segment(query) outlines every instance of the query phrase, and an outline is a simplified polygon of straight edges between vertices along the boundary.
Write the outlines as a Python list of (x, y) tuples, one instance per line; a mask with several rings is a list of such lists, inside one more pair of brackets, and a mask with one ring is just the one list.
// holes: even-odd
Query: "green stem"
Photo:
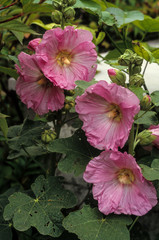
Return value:
[(106, 32), (106, 33), (109, 38), (116, 49), (122, 54), (123, 54), (123, 53), (114, 41), (107, 31)]
[(134, 153), (134, 124), (133, 124), (131, 129), (128, 141), (128, 153), (132, 155), (133, 157)]
[[(148, 65), (148, 61), (147, 61), (142, 74), (144, 76), (146, 69)], [(143, 86), (145, 90), (149, 92), (147, 87), (145, 83), (144, 82)]]
[(137, 221), (139, 217), (138, 215), (133, 222), (129, 229), (129, 233)]

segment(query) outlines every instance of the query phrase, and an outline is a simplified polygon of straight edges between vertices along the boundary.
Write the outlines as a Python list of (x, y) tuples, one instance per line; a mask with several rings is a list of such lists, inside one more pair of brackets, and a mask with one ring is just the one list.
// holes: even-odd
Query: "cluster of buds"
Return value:
[(108, 69), (108, 74), (112, 82), (122, 86), (125, 87), (126, 76), (122, 71), (115, 69)]
[(76, 0), (53, 0), (53, 6), (55, 10), (52, 13), (52, 18), (53, 22), (57, 23), (55, 24), (60, 24), (62, 20), (63, 17), (66, 22), (69, 20), (73, 20), (75, 16), (75, 11), (72, 7), (76, 2)]
[(125, 66), (135, 65), (136, 66), (141, 66), (143, 62), (143, 58), (139, 56), (131, 50), (130, 49), (126, 49), (125, 53), (119, 57), (118, 61), (120, 65)]
[(49, 129), (51, 130), (46, 130), (42, 133), (41, 138), (41, 139), (44, 143), (48, 143), (56, 139), (57, 135), (57, 133), (53, 130)]
[(68, 111), (73, 107), (75, 106), (75, 102), (73, 97), (69, 96), (67, 96), (65, 100), (64, 110), (67, 111)]

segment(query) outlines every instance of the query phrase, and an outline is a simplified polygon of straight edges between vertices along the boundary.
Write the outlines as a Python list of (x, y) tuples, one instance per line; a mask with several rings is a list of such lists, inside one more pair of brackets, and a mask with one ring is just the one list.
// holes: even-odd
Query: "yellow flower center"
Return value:
[(134, 182), (135, 178), (133, 173), (132, 170), (128, 169), (124, 168), (126, 169), (122, 169), (117, 172), (117, 177), (120, 183), (123, 184), (130, 184)]
[(61, 67), (64, 66), (69, 66), (71, 63), (72, 56), (71, 53), (70, 53), (66, 51), (63, 51), (59, 52), (56, 58), (57, 62)]
[(106, 114), (107, 114), (108, 117), (116, 121), (120, 121), (122, 117), (122, 116), (119, 106), (115, 104), (111, 104), (107, 110)]
[(37, 84), (42, 86), (43, 87), (51, 87), (52, 85), (52, 84), (45, 76), (41, 76), (41, 77), (37, 82)]

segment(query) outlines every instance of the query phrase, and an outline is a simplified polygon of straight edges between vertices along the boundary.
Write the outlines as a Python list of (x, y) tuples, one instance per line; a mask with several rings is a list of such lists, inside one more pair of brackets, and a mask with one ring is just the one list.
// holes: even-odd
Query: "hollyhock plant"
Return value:
[(81, 80), (90, 81), (94, 77), (96, 70), (97, 65), (96, 64), (97, 54), (95, 50), (95, 46), (92, 42), (93, 36), (89, 31), (80, 29), (74, 29), (74, 27), (68, 26), (63, 30), (60, 28), (53, 29), (46, 31), (41, 42), (36, 49), (36, 56), (40, 67), (47, 78), (57, 86), (69, 90), (75, 88), (75, 80)]
[(87, 88), (84, 94), (76, 98), (76, 110), (79, 115), (79, 117), (83, 122), (82, 128), (85, 132), (87, 137), (88, 142), (93, 146), (99, 149), (108, 149), (117, 150), (118, 147), (123, 147), (128, 138), (131, 127), (134, 120), (134, 116), (138, 113), (140, 109), (139, 104), (139, 100), (134, 93), (127, 89), (114, 83), (109, 84), (105, 81), (99, 81), (99, 82)]
[(64, 95), (63, 90), (56, 86), (45, 77), (38, 65), (36, 60), (35, 55), (31, 55), (31, 56), (23, 52), (19, 54), (18, 58), (20, 63), (20, 68), (17, 64), (16, 67), (19, 75), (20, 75), (17, 81), (16, 86), (16, 91), (18, 95), (19, 95), (22, 102), (27, 105), (28, 108), (32, 108), (34, 111), (40, 115), (42, 115), (49, 112), (49, 110), (53, 111), (61, 109), (64, 105)]
[(135, 160), (130, 154), (118, 152), (114, 152), (111, 150), (107, 151), (104, 151), (97, 157), (91, 160), (87, 166), (83, 176), (85, 181), (89, 183), (93, 183), (93, 190), (92, 188), (94, 199), (98, 200), (98, 207), (100, 211), (106, 215), (111, 213), (122, 214), (120, 213), (131, 215), (141, 216), (147, 213), (151, 208), (157, 204), (157, 200), (156, 191), (154, 187), (151, 182), (147, 181), (143, 176), (140, 168), (137, 164)]
[(152, 143), (153, 143), (153, 145), (157, 147), (159, 150), (159, 125), (151, 125), (148, 130), (150, 131), (155, 138)]

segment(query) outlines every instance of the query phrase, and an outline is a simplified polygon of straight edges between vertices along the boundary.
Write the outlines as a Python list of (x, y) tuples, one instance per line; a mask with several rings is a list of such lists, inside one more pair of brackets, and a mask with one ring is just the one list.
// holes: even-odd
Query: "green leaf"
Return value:
[(107, 8), (107, 11), (111, 13), (115, 18), (117, 22), (117, 27), (123, 27), (123, 26), (136, 20), (140, 20), (140, 21), (144, 19), (144, 14), (139, 11), (135, 11), (137, 10), (127, 12), (122, 10), (118, 8)]
[(157, 112), (152, 111), (148, 111), (146, 112), (142, 110), (141, 110), (138, 115), (136, 120), (135, 121), (136, 124), (140, 124), (153, 125), (157, 125), (158, 123), (158, 119), (156, 113)]
[(44, 4), (46, 3), (41, 4), (37, 3), (39, 4), (28, 3), (24, 5), (23, 10), (25, 14), (32, 13), (51, 13), (54, 9), (52, 5), (53, 4)]
[(107, 11), (102, 11), (99, 15), (99, 24), (103, 23), (109, 26), (113, 26), (116, 22), (116, 21), (115, 17), (111, 15), (112, 14)]
[(0, 24), (0, 29), (3, 30), (7, 29), (7, 30), (20, 32), (25, 33), (31, 33), (37, 35), (39, 34), (37, 33), (31, 29), (29, 28), (31, 27), (29, 27), (23, 23), (17, 20), (14, 20), (9, 22), (3, 23)]
[(134, 21), (133, 24), (139, 28), (147, 33), (148, 32), (159, 32), (159, 18), (154, 18), (156, 19), (149, 17), (151, 16), (144, 15), (144, 20), (140, 21)]
[(90, 86), (97, 83), (97, 82), (99, 82), (94, 79), (89, 82), (84, 81), (80, 80), (78, 80), (75, 82), (77, 86), (84, 90), (88, 88)]
[(130, 225), (132, 221), (128, 216), (118, 216), (113, 215), (107, 216), (104, 218), (102, 213), (99, 212), (97, 208), (91, 209), (90, 206), (84, 206), (82, 210), (79, 210), (75, 212), (70, 213), (64, 220), (63, 222), (63, 226), (70, 232), (77, 234), (80, 240), (104, 240), (108, 239), (115, 240), (128, 240), (130, 239), (129, 232), (126, 226), (126, 225)]
[(31, 24), (35, 24), (47, 30), (49, 30), (53, 28), (56, 24), (55, 23), (45, 24), (39, 19), (34, 20)]
[(135, 52), (136, 53), (147, 61), (152, 62), (153, 60), (153, 58), (152, 54), (146, 46), (145, 44), (136, 40), (137, 41), (133, 41), (133, 48)]
[(93, 157), (99, 155), (100, 151), (96, 149), (89, 145), (87, 141), (83, 131), (81, 130), (77, 130), (73, 136), (68, 138), (58, 139), (52, 142), (48, 145), (47, 146), (47, 150), (51, 152), (56, 152), (66, 154), (66, 157), (59, 162), (58, 165), (59, 170), (63, 172), (69, 173), (73, 172), (75, 176), (77, 176), (83, 172), (84, 172), (86, 166), (91, 159)]
[(9, 147), (13, 150), (19, 151), (21, 148), (25, 147), (29, 147), (35, 144), (38, 139), (41, 139), (41, 134), (47, 126), (46, 122), (36, 121), (35, 122), (27, 119), (27, 120), (24, 121), (23, 125), (19, 126), (14, 126), (10, 128), (8, 133), (9, 143)]
[(138, 100), (142, 100), (144, 92), (145, 92), (143, 88), (139, 87), (132, 86), (128, 88), (140, 99)]
[(8, 125), (6, 119), (4, 118), (9, 117), (7, 115), (0, 113), (0, 128), (2, 131), (5, 138), (7, 138), (8, 129)]
[(15, 69), (8, 68), (6, 67), (0, 66), (0, 72), (4, 72), (3, 73), (12, 77), (16, 79), (18, 76), (18, 75)]
[(80, 8), (88, 10), (90, 10), (92, 14), (96, 13), (96, 14), (100, 12), (101, 8), (101, 6), (95, 2), (91, 0), (87, 1), (88, 0), (76, 0), (76, 4), (72, 6), (75, 8)]
[(22, 45), (23, 45), (24, 33), (12, 30), (11, 32), (12, 32), (21, 44)]
[(63, 215), (60, 210), (63, 208), (71, 208), (76, 204), (76, 200), (73, 194), (66, 190), (64, 190), (58, 179), (55, 177), (50, 177), (46, 179), (42, 176), (39, 176), (32, 185), (31, 188), (37, 198), (33, 198), (23, 193), (19, 192), (15, 193), (9, 197), (9, 204), (5, 207), (4, 212), (4, 219), (7, 220), (13, 219), (13, 224), (14, 228), (20, 231), (24, 231), (28, 230), (32, 226), (36, 228), (41, 234), (56, 237), (60, 236), (63, 230), (61, 223), (63, 219)]
[(158, 180), (159, 180), (159, 159), (154, 159), (151, 164), (151, 167), (148, 166), (143, 164), (140, 164), (140, 166), (142, 170), (143, 175), (146, 179), (151, 181)]
[(159, 91), (154, 91), (151, 95), (151, 100), (155, 106), (159, 106)]

